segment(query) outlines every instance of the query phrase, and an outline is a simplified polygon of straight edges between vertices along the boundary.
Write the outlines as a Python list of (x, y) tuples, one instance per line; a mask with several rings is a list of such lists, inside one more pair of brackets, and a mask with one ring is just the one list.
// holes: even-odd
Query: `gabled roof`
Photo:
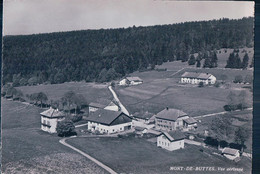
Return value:
[(97, 108), (102, 108), (102, 109), (106, 107), (105, 105), (97, 103), (92, 102), (88, 104), (90, 105), (89, 106)]
[(186, 113), (182, 111), (177, 109), (169, 108), (167, 110), (167, 108), (163, 110), (158, 113), (155, 117), (158, 118), (165, 119), (173, 121), (175, 121), (180, 117), (187, 116), (187, 114)]
[(239, 151), (239, 150), (231, 148), (225, 147), (222, 151), (222, 153), (232, 155), (236, 155)]
[(51, 108), (45, 111), (44, 111), (41, 113), (39, 113), (43, 116), (51, 118), (64, 117), (65, 115), (65, 114), (57, 109), (55, 109), (51, 107)]
[(114, 111), (102, 109), (98, 110), (96, 112), (90, 113), (89, 117), (86, 118), (86, 120), (99, 123), (102, 124), (109, 125), (117, 118), (123, 114), (124, 115), (126, 115), (122, 112), (118, 111)]
[(173, 142), (174, 141), (181, 140), (185, 138), (185, 136), (182, 132), (178, 131), (172, 131), (168, 132), (163, 132), (158, 136), (163, 135), (170, 141)]
[(127, 80), (132, 81), (143, 81), (141, 78), (137, 77), (126, 77)]
[(190, 72), (186, 72), (180, 77), (191, 78), (204, 79), (204, 80), (208, 79), (211, 75), (212, 74), (206, 73), (202, 73)]
[(197, 123), (197, 120), (193, 119), (195, 118), (190, 117), (189, 118), (182, 120), (185, 122), (189, 124), (192, 124)]

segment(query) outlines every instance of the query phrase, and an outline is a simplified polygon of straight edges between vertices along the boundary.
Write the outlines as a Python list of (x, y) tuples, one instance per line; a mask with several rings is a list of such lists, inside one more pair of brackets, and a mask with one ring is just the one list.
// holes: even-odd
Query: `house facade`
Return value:
[(56, 133), (56, 129), (57, 125), (58, 122), (64, 120), (65, 116), (65, 114), (57, 109), (51, 108), (47, 110), (41, 113), (40, 112), (41, 118), (41, 129), (44, 131), (51, 133)]
[(168, 107), (163, 110), (155, 115), (155, 127), (157, 130), (170, 131), (179, 129), (183, 129), (184, 123), (183, 119), (184, 120), (189, 118), (189, 116), (185, 113), (184, 112), (177, 109), (169, 108)]
[(240, 157), (240, 155), (239, 150), (231, 148), (226, 147), (222, 150), (222, 154), (227, 158), (231, 160), (234, 160)]
[(185, 137), (181, 132), (177, 131), (171, 131), (169, 132), (164, 132), (157, 136), (157, 146), (165, 149), (171, 151), (181, 149), (185, 148), (184, 147), (184, 139)]
[(126, 78), (120, 81), (119, 84), (120, 86), (131, 85), (136, 85), (144, 83), (143, 82), (143, 81), (141, 78), (137, 77), (126, 77)]
[(180, 81), (181, 83), (198, 84), (201, 82), (202, 82), (207, 85), (210, 84), (215, 84), (216, 82), (216, 77), (211, 74), (207, 73), (203, 73), (189, 72), (185, 72), (181, 77), (181, 81)]
[(123, 113), (123, 112), (100, 109), (95, 112), (91, 113), (89, 117), (85, 118), (88, 122), (88, 130), (92, 131), (93, 132), (97, 131), (101, 133), (105, 133), (109, 134), (114, 133), (125, 131), (131, 129), (132, 125), (132, 118)]

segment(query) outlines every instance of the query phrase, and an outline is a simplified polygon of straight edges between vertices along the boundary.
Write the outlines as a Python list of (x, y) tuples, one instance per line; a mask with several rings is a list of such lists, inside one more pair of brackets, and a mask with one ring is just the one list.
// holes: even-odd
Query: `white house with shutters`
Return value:
[(216, 82), (216, 77), (211, 74), (207, 73), (203, 73), (189, 72), (185, 72), (181, 77), (181, 81), (180, 81), (181, 83), (198, 84), (201, 82), (202, 82), (207, 85), (210, 84), (215, 84)]
[(158, 136), (157, 137), (157, 146), (165, 149), (171, 151), (181, 149), (185, 148), (184, 147), (184, 139), (185, 137), (183, 133), (178, 131), (172, 131), (168, 132), (163, 132)]
[(41, 118), (41, 129), (44, 131), (51, 133), (56, 133), (56, 129), (58, 121), (63, 121), (61, 120), (65, 119), (65, 114), (57, 109), (55, 109), (51, 107), (51, 108), (47, 110), (42, 112), (41, 114), (40, 112)]
[(123, 79), (119, 82), (120, 87), (121, 86), (132, 85), (136, 85), (144, 83), (143, 82), (143, 80), (141, 78), (137, 77), (127, 77)]

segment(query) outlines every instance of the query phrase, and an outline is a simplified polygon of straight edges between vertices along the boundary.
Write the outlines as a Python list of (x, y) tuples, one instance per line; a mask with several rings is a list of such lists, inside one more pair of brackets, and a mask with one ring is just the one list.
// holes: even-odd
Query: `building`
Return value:
[(184, 147), (184, 141), (185, 135), (178, 131), (171, 131), (169, 132), (164, 132), (160, 134), (157, 137), (157, 146), (165, 149), (171, 151), (181, 149), (185, 148)]
[(99, 109), (104, 109), (114, 111), (119, 111), (119, 106), (114, 103), (113, 101), (108, 101), (110, 102), (104, 101), (106, 102), (102, 101), (104, 102), (98, 103), (91, 102), (89, 105), (89, 113), (92, 112), (94, 112), (98, 110)]
[(190, 117), (188, 118), (183, 120), (183, 129), (188, 130), (193, 130), (197, 128), (197, 122), (194, 118)]
[(126, 77), (126, 78), (120, 81), (119, 84), (120, 86), (131, 85), (136, 85), (144, 83), (143, 82), (143, 80), (138, 77)]
[(92, 131), (93, 132), (97, 131), (101, 133), (109, 133), (107, 134), (113, 133), (120, 132), (131, 129), (132, 123), (132, 118), (128, 116), (122, 112), (116, 111), (107, 110), (103, 109), (100, 109), (96, 111), (91, 113), (86, 119), (88, 122), (88, 130)]
[(202, 82), (207, 85), (210, 84), (215, 84), (216, 80), (216, 77), (211, 74), (207, 73), (203, 73), (189, 72), (185, 72), (181, 77), (181, 83), (200, 84), (198, 83)]
[(231, 160), (237, 160), (235, 159), (240, 157), (240, 155), (239, 150), (231, 148), (226, 147), (222, 150), (222, 154), (227, 158)]
[(134, 129), (135, 129), (135, 133), (138, 135), (143, 136), (143, 134), (147, 133), (147, 128), (143, 127), (136, 126)]
[(56, 133), (56, 129), (58, 121), (62, 121), (65, 117), (65, 114), (57, 109), (55, 109), (51, 107), (51, 108), (41, 113), (40, 112), (41, 118), (41, 129), (44, 131), (51, 133)]
[(189, 116), (185, 113), (184, 112), (177, 109), (169, 108), (168, 107), (166, 108), (155, 115), (155, 128), (158, 130), (170, 131), (178, 129), (183, 129), (184, 123), (183, 119), (184, 120), (189, 118)]

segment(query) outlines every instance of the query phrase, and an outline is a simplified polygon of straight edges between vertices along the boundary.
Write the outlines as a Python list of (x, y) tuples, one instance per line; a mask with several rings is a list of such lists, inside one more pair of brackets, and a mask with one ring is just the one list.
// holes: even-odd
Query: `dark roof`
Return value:
[(126, 77), (127, 80), (132, 81), (143, 81), (141, 78), (137, 77)]
[(39, 113), (43, 116), (52, 118), (63, 117), (65, 116), (65, 114), (57, 109), (55, 109), (51, 107), (51, 108), (45, 111), (44, 111), (41, 113)]
[(139, 131), (143, 131), (144, 130), (148, 128), (146, 128), (137, 126), (136, 125), (135, 130)]
[(193, 119), (195, 118), (190, 117), (189, 118), (182, 120), (185, 122), (189, 124), (192, 124), (197, 123), (197, 120)]
[(175, 121), (180, 117), (185, 116), (187, 116), (187, 114), (182, 111), (177, 109), (169, 108), (167, 110), (167, 108), (163, 110), (158, 113), (155, 117), (158, 118), (170, 120)]
[(89, 106), (97, 108), (105, 108), (107, 106), (97, 103), (92, 102), (88, 104), (90, 105)]
[(90, 113), (89, 117), (86, 118), (86, 120), (99, 123), (107, 125), (109, 125), (117, 118), (121, 115), (126, 115), (123, 112), (107, 110), (103, 109), (99, 109), (101, 110), (97, 110), (96, 112)]
[(168, 140), (172, 142), (173, 141), (181, 140), (185, 138), (185, 136), (182, 132), (178, 131), (172, 131), (168, 132), (164, 132), (159, 135), (163, 135), (161, 134), (165, 135)]
[(222, 153), (232, 155), (237, 155), (235, 154), (239, 152), (239, 150), (231, 148), (225, 147), (222, 151)]
[(207, 79), (212, 75), (208, 73), (202, 73), (190, 72), (186, 72), (180, 77), (193, 78), (202, 79), (206, 80)]

